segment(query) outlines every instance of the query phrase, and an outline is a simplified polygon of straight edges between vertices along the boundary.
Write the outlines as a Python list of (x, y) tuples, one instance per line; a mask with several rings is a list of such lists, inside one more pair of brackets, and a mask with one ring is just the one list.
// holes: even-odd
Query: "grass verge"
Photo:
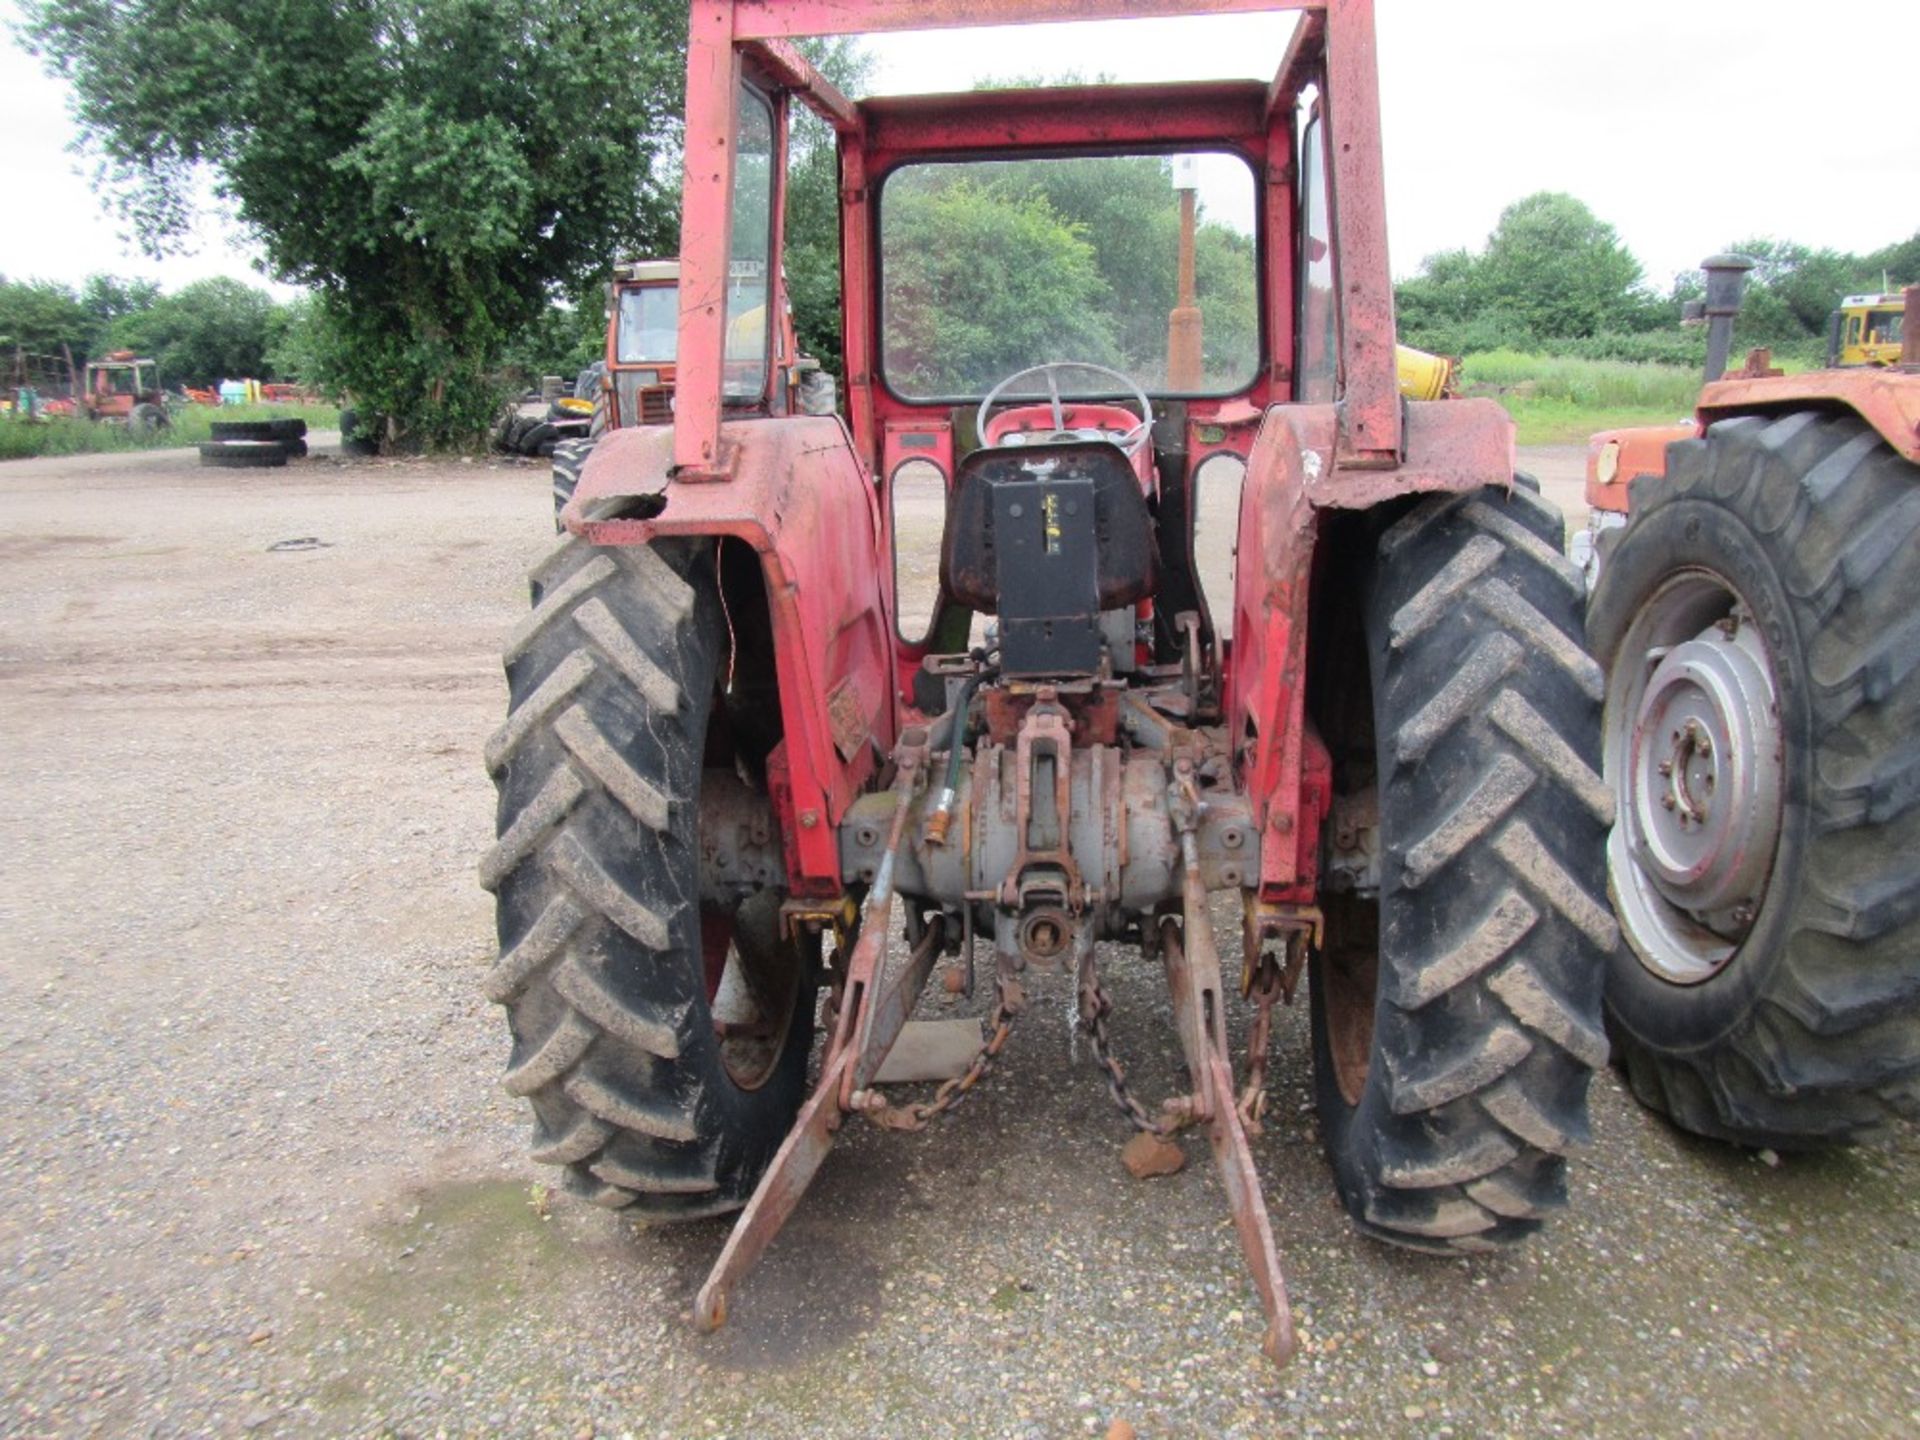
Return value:
[(1461, 376), (1463, 393), (1495, 399), (1508, 411), (1516, 426), (1519, 445), (1581, 443), (1594, 431), (1630, 425), (1671, 423), (1692, 414), (1701, 381), (1698, 371), (1679, 366), (1529, 355), (1501, 350), (1465, 356)]
[(67, 417), (31, 421), (0, 413), (0, 461), (41, 456), (131, 450), (173, 448), (197, 444), (212, 438), (211, 427), (217, 421), (239, 421), (302, 417), (314, 429), (337, 427), (339, 411), (334, 407), (322, 405), (253, 405), (224, 407), (190, 406), (173, 412), (169, 428), (150, 439), (133, 436), (124, 425)]

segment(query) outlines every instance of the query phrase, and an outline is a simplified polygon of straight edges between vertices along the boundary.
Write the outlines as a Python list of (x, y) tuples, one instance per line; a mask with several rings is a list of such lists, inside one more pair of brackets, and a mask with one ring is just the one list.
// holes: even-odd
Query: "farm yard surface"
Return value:
[[(1295, 1365), (1277, 1372), (1258, 1356), (1259, 1313), (1204, 1146), (1178, 1176), (1135, 1182), (1118, 1165), (1125, 1131), (1088, 1056), (1071, 1050), (1067, 984), (1046, 980), (983, 1091), (925, 1136), (850, 1129), (790, 1226), (737, 1294), (727, 1329), (702, 1339), (683, 1322), (726, 1222), (653, 1232), (558, 1194), (523, 1154), (524, 1108), (498, 1089), (507, 1036), (477, 983), (494, 952), (491, 903), (474, 878), (494, 817), (480, 749), (505, 709), (497, 645), (525, 606), (524, 569), (551, 544), (546, 470), (530, 464), (336, 462), (321, 443), (312, 458), (263, 475), (198, 469), (190, 451), (23, 461), (0, 475), (0, 1377), (0, 1432), (24, 1435), (1101, 1436), (1122, 1419), (1144, 1435), (1893, 1435), (1920, 1425), (1920, 1141), (1818, 1157), (1754, 1155), (1683, 1138), (1635, 1107), (1611, 1074), (1594, 1084), (1594, 1140), (1573, 1162), (1572, 1205), (1531, 1248), (1467, 1263), (1405, 1255), (1357, 1237), (1338, 1203), (1313, 1130), (1304, 1004), (1280, 1016), (1268, 1124), (1254, 1144), (1304, 1339)], [(1116, 1042), (1143, 1093), (1171, 1091), (1177, 1052), (1158, 975), (1115, 952)], [(1578, 505), (1578, 450), (1523, 454), (1564, 507)]]

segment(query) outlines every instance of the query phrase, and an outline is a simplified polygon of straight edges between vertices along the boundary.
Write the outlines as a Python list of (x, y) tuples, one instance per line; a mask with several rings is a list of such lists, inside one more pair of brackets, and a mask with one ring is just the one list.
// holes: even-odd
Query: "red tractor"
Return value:
[(1709, 373), (1692, 422), (1596, 435), (1589, 457), (1593, 584), (1587, 633), (1608, 671), (1603, 756), (1618, 815), (1607, 849), (1607, 879), (1624, 938), (1607, 976), (1608, 1023), (1632, 1089), (1642, 1101), (1691, 1132), (1758, 1147), (1802, 1148), (1874, 1138), (1920, 1110), (1920, 616), (1920, 286), (1907, 290), (1903, 364), (1782, 374), (1757, 350), (1744, 371), (1722, 377), (1745, 260), (1708, 261)]
[(170, 425), (164, 393), (158, 388), (156, 361), (136, 357), (133, 351), (117, 351), (86, 365), (81, 405), (89, 419), (125, 424), (135, 435), (152, 436)]
[[(1319, 1123), (1335, 1185), (1360, 1230), (1400, 1245), (1452, 1255), (1521, 1241), (1566, 1199), (1565, 1154), (1586, 1137), (1589, 1075), (1606, 1057), (1599, 983), (1618, 934), (1599, 882), (1612, 801), (1597, 772), (1601, 671), (1582, 646), (1580, 577), (1560, 553), (1562, 519), (1512, 467), (1512, 428), (1491, 401), (1402, 402), (1385, 234), (1373, 10), (1366, 0), (1215, 0), (1204, 9), (1301, 12), (1272, 80), (1081, 87), (848, 100), (790, 42), (801, 35), (1191, 11), (1170, 0), (1001, 0), (965, 7), (905, 0), (695, 0), (690, 43), (674, 422), (603, 434), (563, 515), (568, 534), (532, 571), (533, 607), (506, 644), (510, 714), (485, 751), (499, 790), (498, 839), (480, 867), (498, 902), (499, 959), (485, 981), (513, 1036), (505, 1086), (532, 1106), (534, 1155), (589, 1201), (662, 1222), (743, 1210), (694, 1308), (701, 1327), (722, 1324), (731, 1290), (794, 1208), (848, 1117), (917, 1129), (984, 1075), (1035, 985), (1065, 986), (1126, 1123), (1167, 1144), (1185, 1126), (1207, 1134), (1268, 1322), (1264, 1350), (1284, 1360), (1294, 1343), (1276, 1249), (1248, 1144), (1261, 1113), (1269, 1011), (1308, 978)], [(780, 314), (787, 126), (799, 103), (837, 132), (847, 416), (792, 414), (766, 313)], [(1164, 973), (1191, 1088), (1156, 1109), (1140, 1102), (1110, 1047), (1103, 973), (1128, 948)], [(928, 1099), (889, 1099), (876, 1081), (941, 956), (952, 988), (970, 993), (981, 942), (990, 1014), (979, 1050)], [(902, 470), (932, 466), (946, 490), (933, 621), (903, 634), (894, 582)], [(1192, 558), (1198, 475), (1216, 456), (1243, 462), (1234, 589), (1215, 614)], [(1182, 224), (1174, 156), (1197, 156), (1194, 304), (1175, 285)], [(1207, 908), (1215, 891), (1239, 901), (1239, 965), (1223, 965)], [(1172, 309), (1198, 308), (1200, 356), (1168, 380)], [(1062, 215), (1128, 195), (1112, 238)], [(1248, 1074), (1235, 1077), (1229, 1016), (1249, 1023)], [(729, 283), (745, 265), (771, 280), (770, 298)], [(1153, 261), (1125, 286), (1110, 279), (1129, 254)]]

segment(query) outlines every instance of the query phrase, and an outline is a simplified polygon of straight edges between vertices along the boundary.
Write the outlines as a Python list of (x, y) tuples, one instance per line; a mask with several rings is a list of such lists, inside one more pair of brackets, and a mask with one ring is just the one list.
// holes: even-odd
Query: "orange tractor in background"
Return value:
[(632, 424), (671, 424), (679, 307), (679, 264), (677, 260), (631, 261), (616, 268), (611, 288), (605, 355), (595, 394), (575, 396), (593, 401), (595, 433)]
[(135, 435), (151, 435), (169, 426), (165, 395), (158, 385), (156, 361), (149, 358), (137, 358), (132, 351), (115, 351), (85, 366), (83, 387), (78, 404), (89, 419), (125, 424)]
[(1623, 935), (1606, 983), (1609, 1029), (1635, 1095), (1688, 1131), (1750, 1145), (1798, 1148), (1867, 1139), (1920, 1108), (1920, 530), (1920, 286), (1905, 291), (1904, 347), (1895, 365), (1781, 374), (1756, 350), (1744, 371), (1721, 378), (1747, 262), (1722, 256), (1708, 262), (1709, 373), (1691, 422), (1597, 434), (1590, 448), (1586, 496), (1595, 511), (1580, 558), (1593, 578), (1587, 637), (1607, 671), (1603, 766), (1617, 814), (1607, 847), (1607, 883)]
[[(676, 260), (638, 260), (617, 264), (609, 290), (608, 319), (604, 358), (580, 373), (572, 399), (558, 402), (574, 410), (583, 407), (590, 419), (586, 436), (561, 440), (552, 450), (552, 488), (556, 526), (594, 444), (606, 430), (639, 425), (666, 425), (672, 422), (678, 336), (680, 262)], [(790, 309), (784, 309), (775, 333), (775, 363), (786, 377), (787, 403), (793, 408), (811, 407), (806, 413), (831, 413), (835, 403), (833, 382), (812, 361), (799, 356)], [(762, 321), (753, 306), (740, 306), (728, 345), (744, 352), (743, 364), (756, 364), (753, 354)], [(749, 286), (764, 295), (764, 280), (744, 265), (730, 276), (729, 284), (742, 294)]]

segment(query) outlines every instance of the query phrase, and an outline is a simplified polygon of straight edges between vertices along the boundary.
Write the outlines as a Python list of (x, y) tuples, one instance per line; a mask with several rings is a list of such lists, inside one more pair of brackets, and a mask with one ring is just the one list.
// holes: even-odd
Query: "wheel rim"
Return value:
[(1327, 940), (1314, 973), (1333, 1078), (1347, 1107), (1358, 1105), (1367, 1082), (1372, 1054), (1378, 991), (1378, 928), (1375, 908), (1347, 896), (1330, 896), (1326, 912)]
[(1705, 570), (1688, 570), (1668, 578), (1640, 608), (1622, 641), (1609, 683), (1605, 715), (1605, 770), (1618, 810), (1608, 845), (1609, 886), (1629, 944), (1647, 970), (1674, 984), (1698, 984), (1723, 971), (1753, 927), (1771, 875), (1784, 806), (1781, 726), (1773, 661), (1746, 602), (1726, 579)]
[(713, 1028), (723, 1068), (738, 1089), (757, 1090), (772, 1074), (783, 1052), (800, 988), (800, 968), (787, 948), (777, 943), (775, 934), (749, 902), (731, 914), (704, 906), (700, 914), (704, 985)]

